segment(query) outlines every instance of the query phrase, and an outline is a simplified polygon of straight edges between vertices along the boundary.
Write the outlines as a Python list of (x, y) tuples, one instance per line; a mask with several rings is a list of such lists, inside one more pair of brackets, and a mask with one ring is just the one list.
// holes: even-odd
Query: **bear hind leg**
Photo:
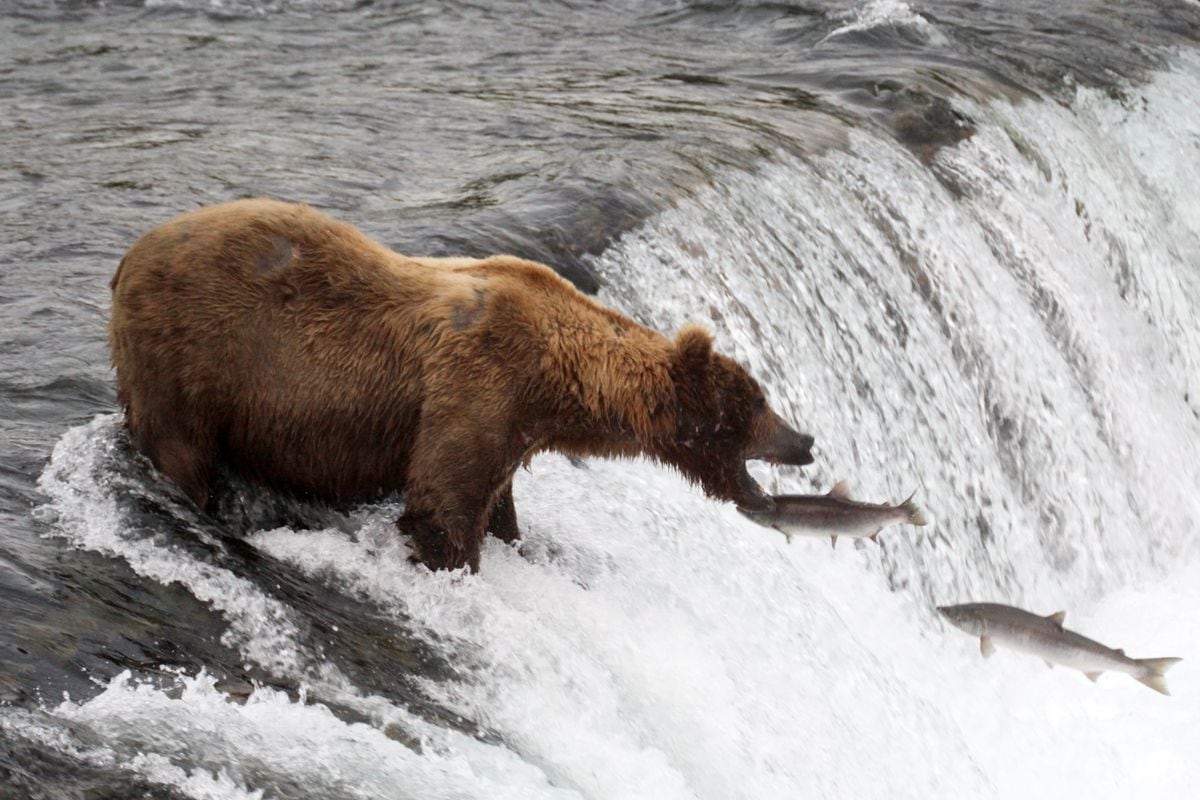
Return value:
[(164, 474), (186, 494), (201, 511), (206, 511), (211, 494), (211, 484), (214, 472), (215, 448), (211, 443), (204, 442), (202, 437), (188, 437), (175, 430), (168, 433), (156, 435), (143, 432), (135, 434), (135, 442), (139, 450), (148, 457), (157, 470)]

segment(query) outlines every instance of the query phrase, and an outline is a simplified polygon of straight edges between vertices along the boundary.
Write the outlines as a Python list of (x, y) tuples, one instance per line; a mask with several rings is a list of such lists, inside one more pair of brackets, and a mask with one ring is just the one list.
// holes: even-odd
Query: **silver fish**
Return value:
[(910, 497), (899, 505), (878, 505), (851, 500), (846, 481), (840, 481), (825, 495), (780, 495), (772, 497), (774, 508), (764, 511), (740, 510), (742, 514), (764, 526), (773, 528), (784, 534), (790, 540), (792, 536), (829, 536), (835, 548), (838, 536), (875, 539), (880, 530), (889, 525), (905, 523), (920, 526), (926, 525), (926, 518)]
[(990, 657), (997, 643), (1041, 657), (1050, 666), (1057, 664), (1082, 671), (1091, 680), (1095, 682), (1104, 671), (1123, 672), (1164, 695), (1169, 695), (1164, 676), (1165, 671), (1182, 659), (1170, 658), (1131, 659), (1121, 649), (1112, 649), (1063, 627), (1066, 612), (1062, 611), (1043, 617), (1014, 607), (992, 603), (973, 603), (960, 605), (938, 607), (938, 611), (957, 627), (980, 638), (980, 649), (984, 657)]

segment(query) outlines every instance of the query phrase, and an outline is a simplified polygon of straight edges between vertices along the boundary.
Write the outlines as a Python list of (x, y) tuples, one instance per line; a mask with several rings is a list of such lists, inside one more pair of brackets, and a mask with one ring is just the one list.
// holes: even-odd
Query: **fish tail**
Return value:
[(1164, 674), (1167, 670), (1183, 659), (1174, 657), (1166, 657), (1163, 658), (1136, 659), (1136, 663), (1145, 669), (1144, 674), (1136, 678), (1139, 681), (1158, 692), (1165, 695), (1170, 695), (1165, 681)]
[(907, 513), (909, 524), (916, 526), (923, 526), (927, 525), (927, 519), (924, 513), (914, 501), (915, 491), (901, 504), (901, 509)]

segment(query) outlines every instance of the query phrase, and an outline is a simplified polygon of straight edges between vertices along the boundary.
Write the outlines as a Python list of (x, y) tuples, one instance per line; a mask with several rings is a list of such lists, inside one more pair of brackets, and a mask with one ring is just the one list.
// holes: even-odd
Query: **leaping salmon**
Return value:
[(1126, 673), (1158, 692), (1169, 696), (1164, 674), (1169, 668), (1183, 659), (1171, 657), (1139, 659), (1129, 658), (1122, 649), (1112, 649), (1063, 627), (1065, 612), (1061, 611), (1044, 617), (1010, 606), (992, 603), (973, 603), (938, 607), (938, 611), (957, 627), (966, 632), (980, 637), (980, 649), (985, 658), (993, 654), (996, 643), (1041, 657), (1050, 666), (1056, 664), (1080, 670), (1094, 683), (1104, 671), (1117, 671)]
[(739, 508), (742, 514), (764, 526), (774, 528), (790, 540), (792, 536), (828, 536), (835, 548), (838, 537), (868, 538), (874, 541), (881, 530), (889, 525), (905, 523), (920, 526), (928, 524), (925, 516), (913, 501), (913, 495), (899, 505), (872, 504), (851, 500), (846, 482), (840, 481), (825, 495), (779, 495), (772, 498), (774, 505), (770, 510), (756, 511)]

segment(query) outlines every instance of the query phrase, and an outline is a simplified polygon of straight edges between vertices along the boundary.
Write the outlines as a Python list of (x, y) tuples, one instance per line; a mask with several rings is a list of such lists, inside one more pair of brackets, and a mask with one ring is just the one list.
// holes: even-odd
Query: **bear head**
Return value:
[(701, 486), (709, 496), (733, 502), (748, 510), (767, 510), (774, 504), (746, 470), (746, 460), (763, 460), (780, 464), (804, 465), (812, 462), (813, 436), (794, 431), (769, 406), (758, 382), (736, 361), (713, 351), (711, 335), (699, 326), (687, 326), (677, 335), (671, 357), (670, 371), (676, 394), (675, 431), (660, 445), (658, 456)]

